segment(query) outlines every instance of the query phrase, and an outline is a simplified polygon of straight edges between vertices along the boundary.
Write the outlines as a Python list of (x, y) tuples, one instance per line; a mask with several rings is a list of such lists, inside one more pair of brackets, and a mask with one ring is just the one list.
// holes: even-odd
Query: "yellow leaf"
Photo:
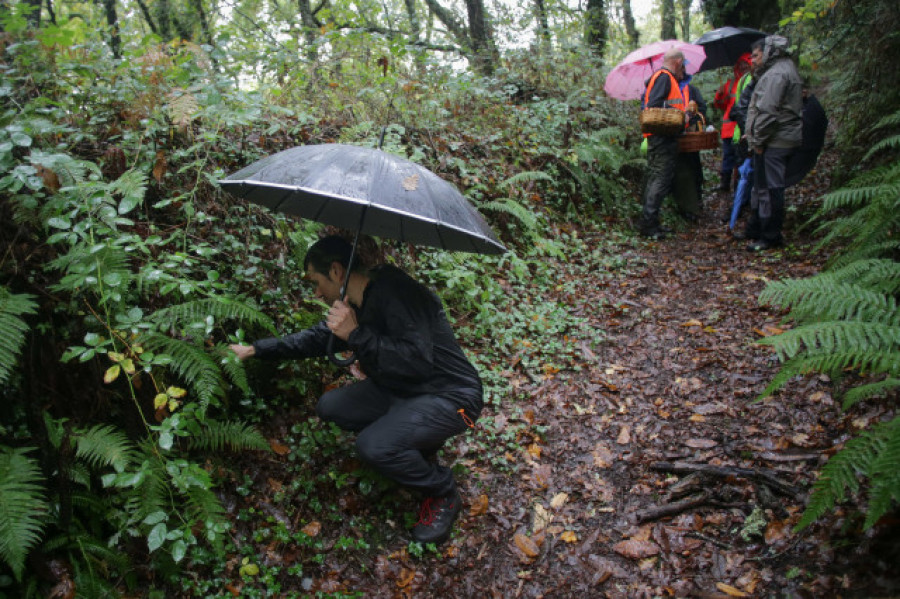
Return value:
[(534, 507), (534, 515), (532, 532), (536, 533), (546, 528), (553, 520), (553, 514), (547, 510), (538, 502)]
[(239, 572), (241, 576), (255, 576), (259, 574), (259, 567), (255, 564), (248, 563), (240, 566)]
[(121, 365), (123, 370), (129, 375), (133, 375), (136, 370), (132, 359), (126, 359), (121, 361)]
[(692, 422), (705, 422), (706, 420), (705, 416), (704, 416), (700, 414), (694, 414), (688, 419)]
[(722, 592), (732, 597), (748, 597), (748, 594), (732, 586), (719, 582), (721, 583), (716, 583), (716, 588)]
[(180, 398), (186, 396), (186, 391), (185, 389), (173, 386), (169, 386), (166, 393), (169, 397), (174, 398)]
[(120, 374), (121, 368), (117, 363), (108, 369), (105, 373), (103, 378), (104, 382), (108, 384), (116, 380)]
[(702, 322), (696, 319), (691, 319), (681, 324), (683, 325), (680, 325), (684, 327), (689, 327), (696, 326), (701, 327), (703, 326)]
[(173, 412), (179, 407), (181, 402), (173, 399), (168, 401), (168, 408), (170, 412)]
[(532, 443), (527, 449), (528, 453), (533, 457), (537, 459), (541, 457), (541, 447), (535, 443)]
[(155, 396), (154, 401), (154, 409), (158, 409), (165, 405), (168, 401), (168, 397), (165, 393), (160, 393)]
[(560, 535), (560, 539), (567, 543), (577, 543), (578, 539), (577, 535), (572, 531), (566, 531)]
[(124, 359), (124, 355), (122, 353), (116, 352), (108, 352), (108, 356), (111, 361), (116, 362), (120, 362)]

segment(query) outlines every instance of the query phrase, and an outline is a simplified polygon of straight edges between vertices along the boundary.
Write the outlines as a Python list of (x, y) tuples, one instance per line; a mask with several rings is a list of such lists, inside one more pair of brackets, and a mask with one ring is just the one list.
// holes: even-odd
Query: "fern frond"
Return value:
[[(869, 476), (874, 484), (886, 467), (891, 467), (891, 461), (900, 458), (897, 446), (900, 433), (900, 419), (896, 418), (889, 422), (880, 424), (847, 442), (843, 449), (830, 458), (823, 468), (819, 478), (814, 484), (809, 502), (797, 526), (798, 531), (806, 527), (839, 502), (843, 501), (848, 493), (856, 493), (860, 487), (860, 477)], [(899, 490), (896, 485), (897, 462), (893, 461), (893, 481), (883, 489), (879, 489), (879, 509), (884, 504), (881, 495), (886, 494), (896, 497)], [(881, 514), (872, 519), (870, 514), (866, 525), (871, 526), (869, 519), (873, 523)]]
[(190, 444), (191, 449), (203, 449), (217, 451), (227, 448), (233, 451), (238, 451), (246, 449), (253, 450), (269, 450), (270, 446), (264, 436), (251, 425), (238, 421), (224, 421), (206, 420), (200, 432), (191, 437)]
[(880, 323), (890, 326), (900, 326), (900, 314), (895, 297), (869, 290), (856, 284), (842, 283), (835, 274), (825, 273), (806, 279), (791, 279), (769, 283), (758, 298), (761, 305), (772, 304), (791, 309), (791, 317), (801, 323), (808, 321), (860, 320), (872, 323)]
[(0, 510), (0, 556), (10, 567), (17, 580), (21, 580), (26, 558), (30, 550), (38, 544), (48, 512), (48, 505), (44, 497), (43, 479), (36, 461), (26, 455), (28, 449), (16, 449), (0, 446), (0, 506), (4, 506)]
[(857, 354), (860, 361), (867, 364), (878, 363), (876, 354), (896, 352), (900, 339), (900, 327), (859, 321), (830, 321), (828, 322), (814, 322), (759, 341), (759, 344), (773, 346), (782, 360), (793, 358), (802, 350), (807, 353), (825, 352), (837, 355), (848, 354)]
[(76, 456), (84, 460), (93, 467), (104, 466), (112, 466), (119, 474), (136, 460), (136, 453), (134, 445), (124, 433), (111, 425), (97, 425), (75, 433), (73, 439), (76, 449)]
[(216, 345), (214, 352), (220, 363), (223, 371), (229, 380), (242, 391), (247, 395), (250, 391), (246, 371), (242, 363), (238, 360), (233, 351), (230, 350), (227, 345), (221, 343)]
[(175, 339), (156, 333), (143, 333), (137, 342), (158, 355), (167, 355), (171, 357), (171, 361), (168, 366), (177, 373), (202, 401), (209, 402), (225, 395), (225, 384), (215, 360), (202, 348), (185, 341)]
[(848, 262), (833, 270), (829, 273), (839, 283), (854, 283), (859, 286), (874, 292), (896, 295), (900, 290), (900, 262), (889, 259), (877, 258), (870, 258)]
[(874, 155), (880, 154), (886, 151), (889, 152), (893, 152), (900, 149), (900, 135), (893, 135), (881, 140), (872, 146), (862, 158), (862, 162), (866, 161)]
[(552, 183), (554, 180), (552, 176), (542, 171), (523, 171), (512, 176), (504, 180), (498, 184), (498, 188), (502, 189), (506, 188), (510, 188), (521, 183), (537, 181), (547, 181)]
[(219, 320), (232, 319), (245, 324), (260, 326), (270, 332), (275, 332), (275, 326), (270, 318), (258, 310), (245, 303), (227, 297), (216, 297), (191, 301), (161, 309), (153, 313), (148, 319), (165, 328), (172, 326), (187, 326), (194, 323), (204, 321), (209, 317)]
[(484, 210), (500, 212), (511, 215), (522, 223), (525, 227), (527, 231), (532, 232), (538, 227), (539, 220), (536, 214), (521, 204), (510, 198), (495, 200), (483, 203), (479, 205), (479, 209)]
[(0, 286), (0, 337), (3, 341), (0, 345), (0, 385), (5, 384), (14, 369), (17, 357), (25, 338), (25, 334), (28, 330), (28, 326), (19, 316), (35, 313), (37, 306), (32, 300), (33, 296), (25, 294), (12, 294), (4, 287)]
[(884, 433), (884, 442), (866, 474), (868, 475), (871, 483), (869, 497), (869, 501), (864, 528), (871, 528), (900, 498), (900, 417), (878, 426), (877, 434)]
[(883, 396), (896, 388), (900, 387), (900, 379), (892, 377), (882, 380), (857, 386), (849, 390), (843, 395), (842, 407), (845, 411), (860, 401), (876, 397)]
[(839, 378), (842, 372), (850, 368), (872, 375), (886, 373), (890, 374), (900, 372), (900, 351), (889, 352), (867, 351), (856, 348), (841, 352), (825, 351), (804, 353), (796, 357), (786, 360), (764, 391), (760, 394), (760, 398), (766, 397), (781, 387), (793, 377), (814, 373), (823, 373), (828, 374), (833, 378)]

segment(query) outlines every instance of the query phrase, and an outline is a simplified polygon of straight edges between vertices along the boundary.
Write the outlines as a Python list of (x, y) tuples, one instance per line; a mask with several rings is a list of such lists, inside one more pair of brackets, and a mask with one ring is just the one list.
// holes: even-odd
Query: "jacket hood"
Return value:
[(739, 57), (734, 66), (733, 69), (736, 79), (740, 77), (743, 74), (739, 70), (742, 64), (746, 67), (745, 72), (749, 70), (751, 66), (751, 57), (750, 53), (744, 53)]
[(785, 57), (790, 57), (789, 43), (787, 39), (781, 36), (776, 35), (766, 36), (764, 43), (762, 66), (762, 71), (767, 70), (777, 59)]

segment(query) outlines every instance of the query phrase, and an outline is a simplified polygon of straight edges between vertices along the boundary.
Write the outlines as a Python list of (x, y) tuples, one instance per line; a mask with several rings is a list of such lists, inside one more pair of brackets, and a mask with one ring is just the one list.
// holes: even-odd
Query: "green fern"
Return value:
[(546, 181), (551, 183), (555, 181), (552, 176), (542, 171), (523, 171), (512, 176), (499, 183), (498, 188), (502, 189), (507, 188), (511, 188), (522, 183), (537, 181)]
[(228, 421), (224, 422), (207, 419), (204, 423), (204, 427), (196, 435), (191, 438), (190, 445), (191, 449), (203, 449), (217, 451), (227, 448), (233, 451), (238, 451), (246, 449), (255, 450), (268, 450), (270, 446), (264, 437), (253, 426), (237, 421)]
[(897, 303), (894, 298), (879, 291), (867, 289), (860, 285), (842, 282), (841, 277), (826, 273), (807, 279), (798, 279), (773, 282), (764, 289), (759, 298), (760, 304), (777, 304), (791, 309), (791, 315), (797, 322), (818, 321), (855, 320), (883, 324), (887, 327), (900, 327), (900, 313), (897, 309)]
[(501, 212), (514, 217), (525, 227), (525, 232), (531, 234), (537, 230), (539, 223), (539, 219), (536, 213), (511, 198), (506, 198), (502, 199), (485, 202), (479, 205), (479, 209), (488, 211)]
[(118, 472), (122, 472), (137, 459), (134, 445), (122, 431), (110, 425), (97, 425), (79, 432), (73, 436), (77, 457), (83, 460), (92, 467), (111, 466)]
[(144, 333), (138, 337), (138, 344), (152, 351), (157, 355), (162, 354), (171, 356), (169, 367), (189, 385), (199, 399), (205, 402), (210, 402), (225, 395), (225, 382), (221, 375), (220, 369), (215, 361), (203, 348), (186, 341), (177, 340), (157, 333)]
[(843, 449), (832, 457), (825, 465), (813, 488), (810, 500), (804, 513), (797, 525), (797, 529), (805, 528), (837, 504), (860, 490), (860, 477), (868, 477), (870, 481), (870, 501), (864, 528), (870, 528), (888, 510), (894, 501), (900, 500), (900, 478), (897, 474), (900, 463), (900, 417), (887, 422), (879, 424), (846, 443)]
[(0, 338), (3, 342), (0, 346), (0, 385), (5, 384), (14, 369), (17, 357), (25, 338), (25, 334), (28, 330), (28, 325), (19, 317), (25, 314), (31, 314), (35, 313), (37, 306), (32, 300), (32, 296), (24, 294), (12, 294), (4, 287), (0, 286)]
[(186, 326), (199, 321), (203, 321), (209, 317), (219, 320), (233, 319), (245, 324), (261, 327), (270, 332), (275, 333), (274, 324), (270, 318), (261, 312), (246, 304), (230, 298), (216, 297), (191, 301), (169, 307), (156, 311), (148, 319), (158, 324), (162, 330), (174, 326)]
[(10, 567), (17, 580), (21, 580), (28, 552), (39, 543), (48, 512), (48, 505), (43, 495), (42, 477), (37, 462), (33, 459), (27, 456), (28, 449), (16, 449), (0, 446), (0, 506), (4, 506), (0, 510), (0, 556)]

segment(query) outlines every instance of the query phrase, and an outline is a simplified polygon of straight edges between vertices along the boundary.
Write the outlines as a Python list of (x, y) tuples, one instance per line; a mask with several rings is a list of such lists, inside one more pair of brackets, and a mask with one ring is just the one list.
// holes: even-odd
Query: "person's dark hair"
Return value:
[[(352, 245), (342, 237), (331, 235), (323, 238), (314, 243), (309, 249), (304, 259), (304, 270), (309, 270), (310, 267), (317, 272), (327, 276), (333, 262), (337, 262), (346, 268), (350, 260), (352, 249)], [(360, 260), (354, 257), (354, 264), (350, 268), (351, 272), (361, 270)]]
[(765, 45), (765, 38), (761, 38), (759, 39), (754, 41), (751, 45), (751, 51), (753, 50), (757, 50), (764, 51)]

